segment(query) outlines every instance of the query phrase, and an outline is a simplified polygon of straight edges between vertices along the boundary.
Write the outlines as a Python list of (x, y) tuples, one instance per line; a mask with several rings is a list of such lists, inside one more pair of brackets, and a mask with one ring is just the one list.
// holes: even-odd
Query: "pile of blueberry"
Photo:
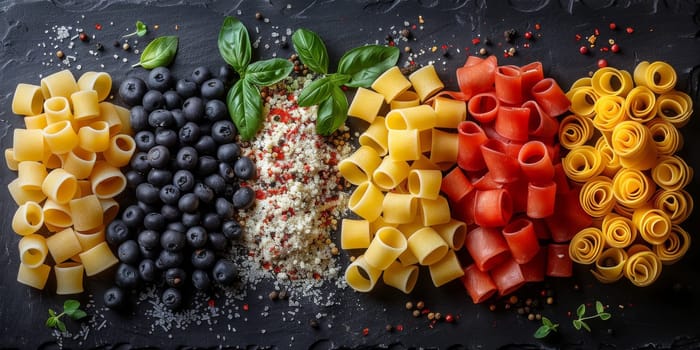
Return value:
[(115, 286), (105, 291), (104, 300), (107, 307), (118, 308), (124, 304), (126, 291), (135, 290), (141, 283), (154, 283), (164, 287), (162, 302), (173, 310), (181, 305), (183, 287), (190, 284), (200, 290), (207, 290), (214, 281), (225, 286), (236, 281), (236, 268), (232, 262), (223, 257), (231, 241), (239, 240), (243, 229), (234, 216), (235, 210), (248, 208), (253, 205), (255, 194), (250, 187), (240, 185), (241, 181), (252, 179), (255, 175), (255, 167), (251, 159), (241, 156), (240, 148), (236, 143), (237, 129), (230, 119), (225, 102), (226, 85), (230, 84), (234, 74), (230, 67), (224, 66), (215, 78), (205, 66), (195, 69), (190, 79), (174, 80), (170, 71), (163, 67), (152, 69), (146, 82), (139, 78), (130, 77), (120, 85), (119, 94), (122, 100), (132, 108), (130, 118), (137, 149), (126, 172), (128, 185), (135, 194), (136, 203), (126, 207), (119, 218), (109, 224), (106, 231), (106, 240), (116, 250), (120, 263), (116, 269)]

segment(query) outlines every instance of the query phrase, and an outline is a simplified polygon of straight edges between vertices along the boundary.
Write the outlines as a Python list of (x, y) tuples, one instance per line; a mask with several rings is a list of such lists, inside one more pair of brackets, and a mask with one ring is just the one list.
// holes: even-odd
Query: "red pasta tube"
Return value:
[(531, 221), (525, 218), (519, 218), (510, 222), (502, 229), (502, 233), (509, 247), (513, 260), (519, 264), (524, 264), (530, 261), (539, 252), (539, 245), (537, 237), (534, 230), (534, 227)]
[(525, 278), (521, 270), (520, 265), (511, 258), (507, 258), (505, 262), (497, 266), (490, 271), (491, 276), (498, 289), (500, 295), (504, 296), (510, 294), (526, 283)]
[(569, 184), (568, 179), (564, 171), (561, 163), (558, 163), (553, 166), (554, 170), (554, 175), (553, 180), (557, 185), (557, 194), (561, 194), (569, 192), (570, 188)]
[(528, 132), (530, 137), (545, 141), (547, 143), (553, 143), (554, 139), (558, 132), (559, 126), (558, 120), (544, 112), (537, 102), (533, 100), (528, 100), (521, 106), (530, 110), (528, 121)]
[(527, 207), (528, 195), (528, 181), (522, 177), (517, 180), (513, 182), (505, 184), (501, 187), (507, 190), (511, 197), (513, 204), (513, 213), (526, 212)]
[(558, 193), (555, 200), (556, 204), (555, 209), (553, 214), (545, 219), (554, 242), (567, 242), (571, 240), (576, 233), (582, 229), (591, 225), (592, 219), (582, 208), (578, 199), (580, 191), (580, 187), (565, 193)]
[(479, 176), (476, 174), (472, 173), (473, 177), (471, 178), (471, 182), (476, 190), (490, 190), (503, 188), (503, 184), (494, 181), (493, 178), (489, 172), (485, 172)]
[(468, 99), (476, 94), (492, 90), (494, 85), (495, 74), (497, 67), (497, 59), (494, 55), (484, 59), (474, 56), (470, 56), (463, 67), (458, 68), (456, 71), (457, 79), (459, 88), (462, 93)]
[(480, 146), (485, 143), (488, 139), (483, 129), (477, 124), (471, 121), (463, 121), (458, 126), (458, 147), (457, 162), (459, 167), (467, 171), (475, 171), (483, 169), (486, 166), (480, 149)]
[(487, 271), (500, 264), (510, 257), (510, 252), (507, 244), (500, 231), (497, 229), (477, 227), (469, 231), (465, 239), (465, 245), (478, 269), (482, 271)]
[(501, 106), (498, 111), (494, 124), (494, 129), (501, 135), (509, 140), (517, 142), (522, 142), (527, 141), (528, 138), (530, 110), (528, 108), (520, 107)]
[(530, 182), (528, 185), (527, 196), (527, 207), (526, 211), (528, 216), (532, 218), (545, 218), (550, 216), (555, 212), (556, 196), (556, 190), (557, 184), (551, 180), (550, 182), (542, 184), (538, 184)]
[(474, 201), (474, 222), (478, 225), (487, 228), (503, 226), (510, 221), (512, 214), (512, 200), (507, 190), (501, 189), (494, 189), (496, 190), (476, 191)]
[(538, 61), (535, 61), (520, 67), (522, 84), (522, 95), (524, 100), (528, 100), (532, 99), (531, 90), (534, 85), (538, 82), (544, 79), (544, 75), (542, 63)]
[(464, 275), (462, 278), (462, 283), (475, 304), (481, 303), (487, 300), (497, 292), (497, 287), (490, 275), (486, 272), (479, 270), (473, 263), (464, 269)]
[(440, 190), (443, 192), (452, 203), (458, 202), (466, 196), (474, 187), (463, 172), (459, 167), (456, 167), (442, 178)]
[(521, 169), (530, 182), (539, 183), (544, 183), (552, 180), (554, 176), (554, 167), (552, 163), (552, 159), (549, 154), (548, 149), (543, 142), (537, 141), (531, 141), (526, 143), (522, 146), (518, 155), (518, 161)]
[(496, 69), (495, 80), (495, 92), (498, 99), (502, 102), (512, 105), (521, 105), (523, 100), (522, 91), (522, 75), (519, 67), (510, 65), (505, 66), (500, 66)]
[(545, 272), (547, 263), (548, 251), (546, 246), (540, 246), (537, 253), (531, 260), (524, 264), (520, 264), (521, 271), (524, 277), (526, 282), (539, 282), (544, 280), (545, 276)]
[(469, 115), (481, 123), (490, 123), (495, 119), (500, 108), (500, 102), (492, 91), (475, 95), (469, 99), (467, 107)]
[(516, 157), (513, 157), (506, 154), (507, 149), (506, 144), (494, 139), (491, 139), (480, 146), (482, 155), (487, 168), (496, 182), (503, 183), (513, 182), (520, 177), (520, 165), (519, 165)]
[(572, 267), (573, 263), (569, 255), (569, 244), (548, 244), (547, 253), (547, 258), (546, 275), (552, 277), (572, 277)]
[(534, 98), (546, 113), (551, 116), (557, 116), (567, 111), (570, 105), (570, 102), (561, 88), (553, 78), (544, 78), (532, 87), (531, 92)]
[(539, 219), (531, 218), (532, 224), (533, 222), (533, 227), (537, 237), (541, 240), (550, 240), (551, 238), (551, 234), (544, 219)]

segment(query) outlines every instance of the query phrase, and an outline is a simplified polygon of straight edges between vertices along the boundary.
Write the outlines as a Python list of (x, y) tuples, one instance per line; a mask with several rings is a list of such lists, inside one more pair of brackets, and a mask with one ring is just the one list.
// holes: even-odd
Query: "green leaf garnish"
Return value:
[(343, 74), (347, 74), (351, 76), (350, 80), (346, 85), (350, 87), (368, 87), (383, 73), (388, 69), (395, 65), (398, 60), (400, 52), (398, 48), (385, 46), (373, 45), (368, 45), (352, 49), (344, 54), (339, 61), (338, 72)]
[(292, 37), (292, 43), (302, 62), (312, 71), (321, 74), (327, 74), (328, 72), (329, 59), (326, 47), (322, 39), (315, 32), (302, 28), (296, 30)]
[(143, 51), (139, 62), (131, 67), (143, 66), (143, 68), (150, 69), (162, 66), (168, 66), (173, 60), (177, 51), (179, 40), (177, 36), (161, 36), (150, 42)]
[(83, 318), (87, 316), (87, 315), (84, 311), (79, 309), (80, 303), (75, 300), (69, 299), (64, 302), (63, 309), (62, 313), (58, 314), (52, 309), (48, 310), (49, 317), (46, 319), (45, 325), (50, 328), (56, 328), (62, 332), (66, 332), (66, 324), (60, 319), (65, 315), (69, 316), (72, 320), (78, 320)]
[(147, 27), (142, 21), (138, 20), (135, 25), (136, 29), (136, 31), (129, 34), (122, 36), (125, 37), (129, 37), (135, 35), (142, 37), (147, 33)]
[(326, 136), (331, 134), (341, 126), (344, 124), (347, 118), (348, 102), (344, 92), (339, 87), (334, 86), (331, 92), (331, 98), (324, 101), (320, 104), (317, 115), (316, 126), (317, 133)]
[(249, 35), (245, 26), (237, 19), (233, 17), (226, 17), (220, 30), (218, 37), (218, 48), (223, 59), (230, 65), (241, 75), (245, 72), (246, 68), (250, 62), (252, 54), (252, 48)]
[(586, 309), (585, 304), (582, 304), (577, 308), (576, 313), (579, 318), (583, 317), (584, 313), (585, 315)]
[(239, 79), (229, 91), (227, 97), (227, 104), (230, 116), (237, 128), (242, 139), (249, 140), (253, 138), (262, 125), (263, 121), (262, 115), (262, 99), (257, 88), (245, 79)]
[(254, 62), (246, 67), (244, 78), (254, 85), (263, 86), (272, 85), (280, 81), (289, 75), (293, 69), (293, 64), (288, 60), (277, 58)]
[(604, 321), (609, 319), (613, 316), (609, 313), (605, 312), (605, 308), (601, 301), (596, 301), (595, 304), (596, 314), (589, 316), (585, 316), (586, 309), (585, 304), (581, 304), (577, 309), (577, 319), (572, 320), (573, 327), (579, 330), (582, 328), (586, 329), (587, 331), (591, 332), (591, 328), (586, 321), (592, 319), (599, 318)]
[(552, 331), (556, 332), (559, 325), (557, 324), (552, 323), (547, 317), (542, 317), (542, 324), (536, 331), (533, 336), (538, 339), (544, 338), (549, 335)]
[(300, 106), (307, 107), (320, 104), (329, 98), (332, 92), (332, 90), (335, 86), (332, 82), (330, 77), (327, 76), (314, 81), (307, 86), (301, 93), (298, 99), (298, 105)]

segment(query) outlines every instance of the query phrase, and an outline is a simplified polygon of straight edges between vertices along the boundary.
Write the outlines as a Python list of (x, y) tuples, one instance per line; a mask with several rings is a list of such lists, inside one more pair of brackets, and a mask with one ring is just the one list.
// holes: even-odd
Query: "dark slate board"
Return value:
[[(346, 49), (366, 43), (383, 42), (390, 29), (401, 29), (405, 20), (416, 25), (419, 15), (425, 19), (422, 30), (416, 28), (411, 47), (427, 51), (415, 59), (420, 66), (434, 60), (447, 86), (455, 88), (454, 69), (464, 63), (466, 47), (475, 52), (471, 39), (479, 35), (492, 41), (489, 50), (499, 56), (499, 64), (521, 64), (541, 59), (547, 75), (556, 78), (564, 88), (596, 68), (596, 59), (604, 56), (612, 66), (631, 71), (639, 60), (665, 60), (678, 69), (678, 89), (689, 91), (699, 109), (700, 5), (697, 1), (519, 0), (488, 2), (482, 0), (360, 1), (191, 1), (73, 1), (32, 2), (0, 1), (0, 132), (2, 150), (11, 144), (12, 129), (22, 124), (10, 111), (10, 104), (15, 85), (20, 82), (38, 83), (39, 74), (49, 74), (59, 68), (44, 66), (46, 50), (36, 45), (49, 41), (45, 31), (54, 25), (75, 25), (76, 21), (103, 40), (107, 48), (100, 61), (93, 61), (80, 41), (75, 44), (82, 70), (107, 70), (117, 83), (131, 75), (145, 76), (144, 70), (129, 68), (137, 59), (131, 54), (127, 64), (108, 56), (123, 53), (109, 45), (138, 19), (150, 24), (160, 23), (159, 34), (175, 33), (181, 37), (179, 54), (172, 68), (180, 77), (201, 64), (214, 69), (223, 63), (216, 48), (216, 35), (224, 15), (236, 15), (247, 25), (254, 40), (262, 39), (254, 55), (267, 58), (275, 52), (281, 57), (288, 57), (292, 49), (276, 46), (270, 33), (307, 26), (324, 37), (334, 63)], [(700, 288), (696, 266), (700, 266), (700, 250), (695, 243), (682, 261), (664, 269), (660, 279), (650, 288), (638, 289), (625, 282), (609, 285), (598, 285), (582, 266), (576, 267), (576, 279), (549, 281), (557, 293), (555, 305), (545, 307), (542, 313), (562, 323), (560, 335), (540, 343), (531, 336), (538, 325), (511, 311), (490, 312), (486, 305), (472, 305), (458, 281), (436, 290), (423, 278), (411, 298), (385, 287), (364, 296), (347, 290), (339, 292), (340, 305), (326, 307), (306, 303), (299, 308), (294, 322), (282, 322), (280, 315), (296, 308), (262, 298), (270, 290), (261, 287), (244, 301), (250, 305), (247, 321), (219, 319), (215, 325), (190, 326), (186, 331), (148, 333), (152, 321), (144, 316), (142, 308), (122, 314), (106, 311), (107, 328), (91, 331), (85, 339), (63, 339), (63, 345), (70, 348), (197, 347), (254, 346), (288, 348), (384, 347), (393, 349), (431, 347), (459, 349), (622, 348), (659, 349), (700, 349)], [(19, 239), (9, 228), (15, 206), (4, 187), (15, 175), (0, 165), (1, 182), (0, 287), (0, 347), (21, 348), (57, 348), (56, 338), (43, 325), (48, 307), (58, 307), (66, 298), (20, 286), (15, 280), (18, 258), (16, 246)], [(566, 313), (575, 309), (577, 305), (597, 298), (612, 306), (613, 318), (606, 323), (593, 323), (593, 333), (575, 332)], [(579, 55), (575, 34), (590, 35), (594, 28), (601, 28), (601, 40), (614, 37), (623, 49), (620, 54)], [(433, 309), (460, 317), (455, 324), (440, 323), (431, 329), (424, 318), (414, 320), (402, 305), (408, 300), (423, 300)], [(521, 34), (538, 23), (543, 27), (529, 49), (521, 35), (515, 43), (520, 47), (515, 57), (503, 59), (503, 30), (513, 27)], [(692, 167), (700, 168), (700, 154), (695, 138), (699, 125), (694, 119), (683, 130), (687, 142), (682, 154)], [(112, 278), (108, 273), (88, 282), (86, 287), (101, 308), (101, 293)], [(695, 238), (700, 228), (696, 214), (684, 226)], [(306, 322), (318, 313), (324, 314), (319, 331), (310, 328)], [(403, 332), (386, 333), (385, 324), (403, 324)], [(612, 33), (606, 27), (613, 20), (622, 29)], [(261, 12), (270, 22), (255, 21), (254, 13)], [(698, 186), (696, 181), (687, 188), (697, 198)], [(443, 56), (440, 47), (448, 44), (449, 56)], [(265, 306), (269, 306), (269, 317), (259, 316)], [(631, 36), (623, 31), (628, 25), (636, 29)], [(94, 22), (103, 24), (101, 32), (93, 29)], [(581, 285), (581, 291), (573, 291), (573, 284)], [(70, 322), (69, 328), (76, 330), (80, 326)], [(235, 333), (228, 330), (229, 325), (238, 329)], [(370, 334), (361, 334), (366, 326)]]

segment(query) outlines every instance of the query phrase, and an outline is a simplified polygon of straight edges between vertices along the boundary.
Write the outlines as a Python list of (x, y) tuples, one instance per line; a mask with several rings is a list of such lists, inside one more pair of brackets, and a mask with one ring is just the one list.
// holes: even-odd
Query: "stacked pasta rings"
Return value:
[(562, 162), (566, 176), (583, 185), (579, 199), (584, 210), (595, 219), (596, 226), (582, 230), (575, 235), (570, 245), (569, 254), (575, 262), (593, 266), (592, 273), (602, 283), (611, 283), (625, 277), (637, 286), (648, 286), (658, 278), (663, 266), (677, 262), (687, 251), (691, 240), (689, 234), (679, 225), (689, 217), (693, 207), (692, 197), (684, 189), (692, 179), (693, 171), (676, 153), (684, 143), (678, 129), (686, 124), (692, 112), (692, 101), (688, 95), (674, 89), (677, 78), (674, 68), (664, 62), (645, 62), (638, 63), (633, 73), (608, 67), (597, 70), (591, 78), (580, 78), (567, 93), (572, 102), (570, 110), (573, 114), (566, 117), (559, 130), (562, 145), (569, 150)]

